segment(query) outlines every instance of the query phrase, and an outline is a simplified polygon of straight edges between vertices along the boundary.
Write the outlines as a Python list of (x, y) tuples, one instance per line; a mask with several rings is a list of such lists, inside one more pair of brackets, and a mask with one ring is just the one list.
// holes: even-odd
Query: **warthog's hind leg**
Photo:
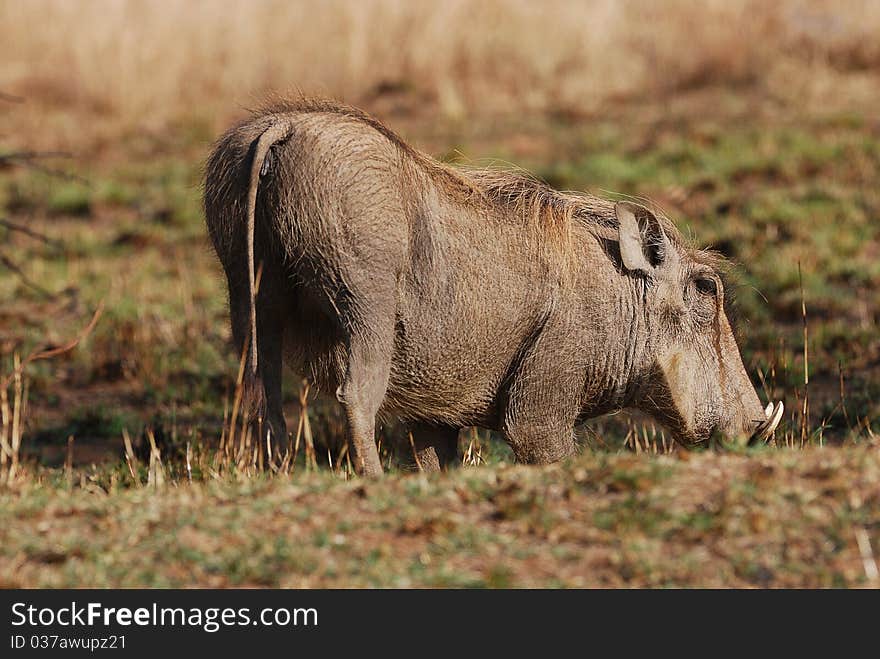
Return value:
[(350, 301), (345, 306), (343, 325), (346, 335), (347, 363), (343, 380), (337, 391), (337, 397), (346, 412), (349, 429), (349, 444), (355, 469), (360, 474), (368, 476), (380, 476), (383, 471), (375, 441), (376, 416), (385, 396), (389, 379), (394, 335), (394, 314), (392, 297), (378, 295), (378, 302), (368, 309), (364, 306), (354, 309)]
[(418, 468), (427, 472), (435, 472), (459, 465), (458, 450), (458, 441), (459, 429), (445, 426), (439, 427), (420, 424), (413, 427), (412, 434), (415, 461)]
[[(278, 450), (286, 439), (286, 426), (282, 410), (282, 339), (284, 328), (284, 316), (282, 311), (284, 283), (271, 276), (271, 268), (267, 268), (257, 302), (257, 369), (256, 378), (245, 373), (245, 412), (251, 422), (250, 427), (255, 437), (259, 437), (260, 450), (266, 450), (267, 433), (271, 433), (271, 444), (273, 451)], [(230, 312), (234, 342), (238, 355), (245, 355), (249, 347), (250, 330), (249, 323), (249, 293), (239, 273), (243, 265), (234, 263), (227, 268)]]
[[(274, 453), (284, 450), (284, 444), (287, 439), (287, 430), (283, 410), (282, 385), (283, 357), (284, 313), (281, 305), (268, 303), (258, 309), (258, 362), (265, 393), (265, 417), (260, 438), (261, 450)], [(270, 441), (266, 442), (268, 433)]]

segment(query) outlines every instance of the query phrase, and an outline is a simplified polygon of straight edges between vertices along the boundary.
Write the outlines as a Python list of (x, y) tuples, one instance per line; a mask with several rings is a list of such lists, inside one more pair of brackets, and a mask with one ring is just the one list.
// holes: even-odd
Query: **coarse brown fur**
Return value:
[[(417, 449), (419, 463), (437, 467), (449, 462), (457, 429), (472, 424), (502, 429), (520, 461), (552, 461), (573, 452), (572, 425), (578, 420), (631, 405), (655, 414), (683, 441), (700, 441), (716, 426), (746, 431), (764, 416), (745, 371), (725, 314), (719, 263), (715, 255), (688, 247), (671, 221), (645, 208), (578, 193), (562, 193), (529, 176), (515, 172), (451, 167), (417, 151), (377, 120), (359, 110), (329, 100), (300, 98), (272, 102), (221, 137), (207, 162), (204, 206), (210, 235), (227, 277), (235, 345), (249, 353), (248, 388), (253, 406), (265, 399), (265, 418), (273, 434), (286, 433), (280, 399), (282, 360), (341, 401), (348, 416), (352, 450), (358, 470), (372, 475), (381, 471), (372, 438), (377, 414), (393, 414), (413, 422), (423, 430)], [(699, 278), (719, 281), (715, 295), (694, 293)], [(697, 378), (699, 395), (686, 394), (689, 378)], [(255, 271), (263, 273), (259, 293), (255, 295)]]

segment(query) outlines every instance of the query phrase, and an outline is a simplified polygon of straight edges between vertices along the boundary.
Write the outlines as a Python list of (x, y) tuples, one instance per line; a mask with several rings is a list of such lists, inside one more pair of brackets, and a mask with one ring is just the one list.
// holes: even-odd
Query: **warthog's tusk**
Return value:
[(774, 406), (772, 402), (768, 404), (765, 410), (766, 420), (760, 424), (753, 434), (750, 443), (757, 441), (762, 441), (766, 442), (774, 432), (778, 426), (784, 413), (784, 404), (780, 401)]

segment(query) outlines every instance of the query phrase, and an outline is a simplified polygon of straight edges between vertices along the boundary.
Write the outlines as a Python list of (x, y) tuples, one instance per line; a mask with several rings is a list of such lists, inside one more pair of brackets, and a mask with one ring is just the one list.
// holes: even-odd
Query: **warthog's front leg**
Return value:
[(550, 318), (522, 355), (510, 381), (501, 429), (518, 462), (536, 464), (556, 462), (575, 453), (574, 423), (578, 416), (579, 389), (577, 369), (562, 370), (558, 359), (561, 349), (565, 355), (570, 332), (560, 318)]

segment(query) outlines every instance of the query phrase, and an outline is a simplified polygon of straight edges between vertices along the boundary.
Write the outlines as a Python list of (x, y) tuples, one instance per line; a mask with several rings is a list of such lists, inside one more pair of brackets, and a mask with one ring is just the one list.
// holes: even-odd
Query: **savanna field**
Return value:
[[(870, 2), (448, 2), (35, 2), (0, 3), (0, 587), (98, 586), (481, 587), (878, 587), (880, 551), (880, 66), (880, 6)], [(461, 432), (462, 468), (438, 476), (415, 473), (407, 430), (392, 421), (380, 428), (380, 453), (390, 472), (379, 482), (353, 477), (340, 409), (289, 374), (284, 386), (290, 441), (273, 460), (261, 458), (241, 425), (224, 280), (206, 237), (201, 201), (202, 167), (214, 138), (268, 94), (301, 92), (336, 97), (374, 113), (416, 147), (445, 162), (522, 167), (558, 188), (651, 201), (698, 245), (714, 247), (731, 261), (737, 295), (736, 331), (747, 369), (763, 401), (784, 400), (786, 418), (768, 446), (683, 450), (649, 419), (620, 413), (580, 427), (581, 455), (547, 468), (515, 465), (503, 441), (480, 429)]]

